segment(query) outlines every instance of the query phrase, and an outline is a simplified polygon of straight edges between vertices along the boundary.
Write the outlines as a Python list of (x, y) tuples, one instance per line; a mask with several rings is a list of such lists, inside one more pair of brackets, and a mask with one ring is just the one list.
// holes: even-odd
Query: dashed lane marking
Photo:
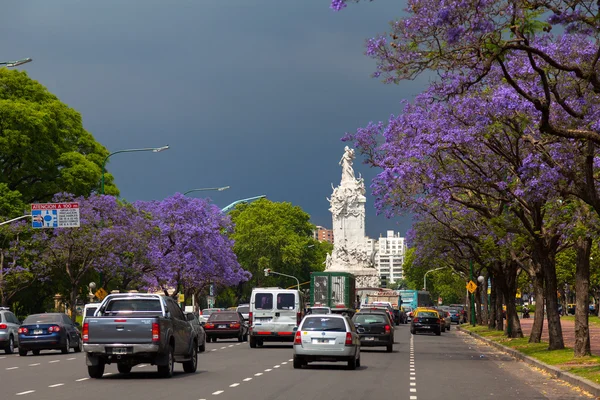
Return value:
[(103, 376), (108, 376), (114, 374), (110, 372), (106, 372), (108, 373), (104, 373)]
[(254, 374), (256, 376), (260, 376), (264, 374), (262, 373), (258, 373)]
[(284, 365), (288, 363), (287, 361), (283, 362), (280, 364)]
[(226, 349), (228, 347), (224, 346), (222, 347), (220, 348), (222, 349)]
[(247, 382), (253, 379), (253, 378), (250, 377), (248, 378), (243, 379), (244, 382)]
[(59, 387), (64, 385), (64, 383), (59, 383), (57, 384), (50, 385), (47, 387), (52, 388)]
[(49, 361), (49, 363), (56, 363), (61, 361), (59, 360), (51, 360), (53, 361)]
[(280, 365), (276, 365), (272, 368), (280, 368)]
[(292, 362), (293, 360), (294, 359), (289, 359), (288, 362)]
[(229, 348), (234, 347), (234, 345), (230, 345), (227, 347), (231, 347)]
[(79, 382), (91, 379), (88, 377), (84, 377), (86, 378), (81, 378), (76, 380), (76, 382)]
[(17, 369), (20, 367), (7, 367), (6, 370), (12, 370)]
[(230, 385), (228, 386), (230, 387), (236, 387), (240, 385), (240, 383), (234, 383)]
[(218, 390), (220, 391), (216, 391), (211, 394), (214, 395), (215, 395), (215, 396), (220, 394), (224, 392), (223, 390)]
[(217, 349), (212, 349), (211, 351), (213, 352), (219, 350)]
[(27, 365), (31, 367), (35, 366), (39, 366), (41, 364), (39, 363), (35, 363)]
[(272, 369), (266, 369), (263, 371), (268, 372), (272, 371)]
[(71, 357), (73, 358), (68, 358), (67, 360), (69, 361), (78, 359), (75, 357)]
[(5, 359), (6, 357), (7, 356), (4, 356), (0, 357), (0, 359)]
[(28, 394), (33, 393), (36, 391), (34, 390), (30, 390), (28, 391), (27, 391), (16, 393), (17, 396), (25, 395)]

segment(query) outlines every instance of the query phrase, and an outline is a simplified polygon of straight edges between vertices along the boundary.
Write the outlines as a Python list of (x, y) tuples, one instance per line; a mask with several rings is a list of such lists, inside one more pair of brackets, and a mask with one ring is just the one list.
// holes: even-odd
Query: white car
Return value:
[(240, 304), (236, 309), (236, 311), (242, 314), (243, 317), (247, 322), (249, 318), (250, 306), (249, 304)]
[(327, 315), (307, 315), (302, 321), (299, 327), (295, 332), (293, 348), (293, 367), (297, 369), (305, 366), (310, 362), (322, 361), (347, 362), (348, 369), (355, 369), (361, 365), (360, 352), (360, 338), (352, 321), (346, 316), (334, 314)]

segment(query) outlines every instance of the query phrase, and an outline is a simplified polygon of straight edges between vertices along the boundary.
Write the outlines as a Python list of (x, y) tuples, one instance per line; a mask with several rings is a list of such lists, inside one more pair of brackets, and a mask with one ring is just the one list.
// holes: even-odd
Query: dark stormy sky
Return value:
[[(196, 196), (208, 196), (221, 208), (236, 200), (266, 194), (272, 201), (288, 201), (305, 209), (314, 224), (332, 227), (327, 199), (342, 177), (339, 162), (345, 145), (339, 140), (344, 133), (399, 112), (401, 99), (410, 99), (425, 87), (424, 80), (391, 86), (369, 77), (376, 64), (364, 55), (364, 40), (386, 31), (389, 21), (401, 15), (404, 1), (378, 0), (372, 3), (352, 4), (341, 12), (331, 11), (328, 0), (12, 0), (3, 2), (0, 18), (1, 61), (30, 57), (35, 61), (21, 67), (66, 103), (81, 112), (85, 128), (110, 151), (132, 148), (170, 145), (168, 152), (117, 154), (111, 158), (107, 169), (114, 174), (122, 196), (129, 201), (159, 199), (195, 188), (231, 185), (229, 191), (192, 193)], [(368, 188), (366, 234), (377, 238), (390, 228), (404, 235), (410, 226), (410, 218), (387, 219), (376, 214)], [(369, 182), (376, 172), (357, 160), (354, 167)]]

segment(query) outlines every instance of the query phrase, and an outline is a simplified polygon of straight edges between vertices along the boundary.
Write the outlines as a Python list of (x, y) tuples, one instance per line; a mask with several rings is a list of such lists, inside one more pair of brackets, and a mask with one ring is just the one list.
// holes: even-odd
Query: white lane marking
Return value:
[(226, 349), (226, 346), (222, 347), (220, 348), (222, 349)]
[(61, 361), (59, 360), (51, 360), (53, 361), (49, 361), (49, 363), (56, 363)]
[(243, 379), (244, 382), (246, 382), (251, 380), (254, 379), (250, 377), (248, 378)]
[(218, 390), (220, 391), (213, 392), (212, 395), (218, 395), (224, 392), (223, 390)]
[(272, 371), (272, 369), (266, 369), (263, 371), (268, 372)]
[(280, 366), (281, 365), (276, 365), (272, 368), (279, 368)]
[(410, 400), (417, 400), (417, 396), (410, 396)]
[(108, 376), (114, 374), (109, 372), (108, 373), (104, 373), (103, 376)]
[(254, 374), (256, 376), (260, 376), (264, 374), (262, 373), (258, 373)]
[(240, 344), (242, 343), (238, 343), (238, 344), (235, 345), (237, 346), (242, 345)]
[(410, 386), (416, 386), (416, 382), (410, 382)]
[(148, 365), (146, 364), (139, 364), (137, 367), (140, 368), (145, 367)]
[(76, 380), (76, 382), (79, 382), (84, 381), (90, 379), (89, 377), (84, 377), (86, 378), (81, 378)]
[(76, 359), (74, 356), (73, 358), (69, 358), (67, 359), (68, 361), (72, 360), (76, 360)]
[(0, 357), (0, 359), (5, 359), (6, 357), (7, 356), (4, 356)]
[(28, 394), (33, 393), (36, 391), (34, 390), (28, 390), (30, 391), (19, 392), (21, 393), (16, 393), (17, 396), (25, 395)]
[(230, 345), (227, 347), (234, 347), (234, 345)]
[(230, 385), (228, 386), (230, 387), (236, 387), (240, 385), (240, 383), (234, 383)]
[(417, 391), (416, 388), (410, 388), (410, 392), (416, 392)]
[(50, 385), (47, 387), (52, 388), (59, 387), (64, 385), (64, 383), (59, 383), (57, 384)]
[(411, 375), (410, 380), (416, 380), (416, 377), (412, 376)]
[(39, 363), (36, 363), (32, 364), (27, 365), (31, 367), (35, 366), (39, 366), (41, 364)]
[(217, 349), (212, 349), (211, 351), (213, 352), (219, 350)]
[(284, 365), (288, 363), (287, 361), (283, 362), (280, 364)]
[(20, 367), (7, 367), (6, 370), (12, 370), (17, 369)]
[(414, 372), (410, 372), (410, 375), (414, 375), (417, 373)]
[(294, 359), (289, 359), (288, 362), (292, 362), (293, 360)]

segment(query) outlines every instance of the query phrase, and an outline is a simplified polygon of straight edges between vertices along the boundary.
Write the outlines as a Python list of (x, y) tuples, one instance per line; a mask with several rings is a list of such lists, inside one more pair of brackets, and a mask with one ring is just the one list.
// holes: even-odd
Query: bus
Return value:
[(409, 307), (413, 310), (419, 307), (433, 307), (433, 302), (430, 294), (428, 291), (418, 290), (400, 290), (400, 296), (402, 303), (402, 307)]

